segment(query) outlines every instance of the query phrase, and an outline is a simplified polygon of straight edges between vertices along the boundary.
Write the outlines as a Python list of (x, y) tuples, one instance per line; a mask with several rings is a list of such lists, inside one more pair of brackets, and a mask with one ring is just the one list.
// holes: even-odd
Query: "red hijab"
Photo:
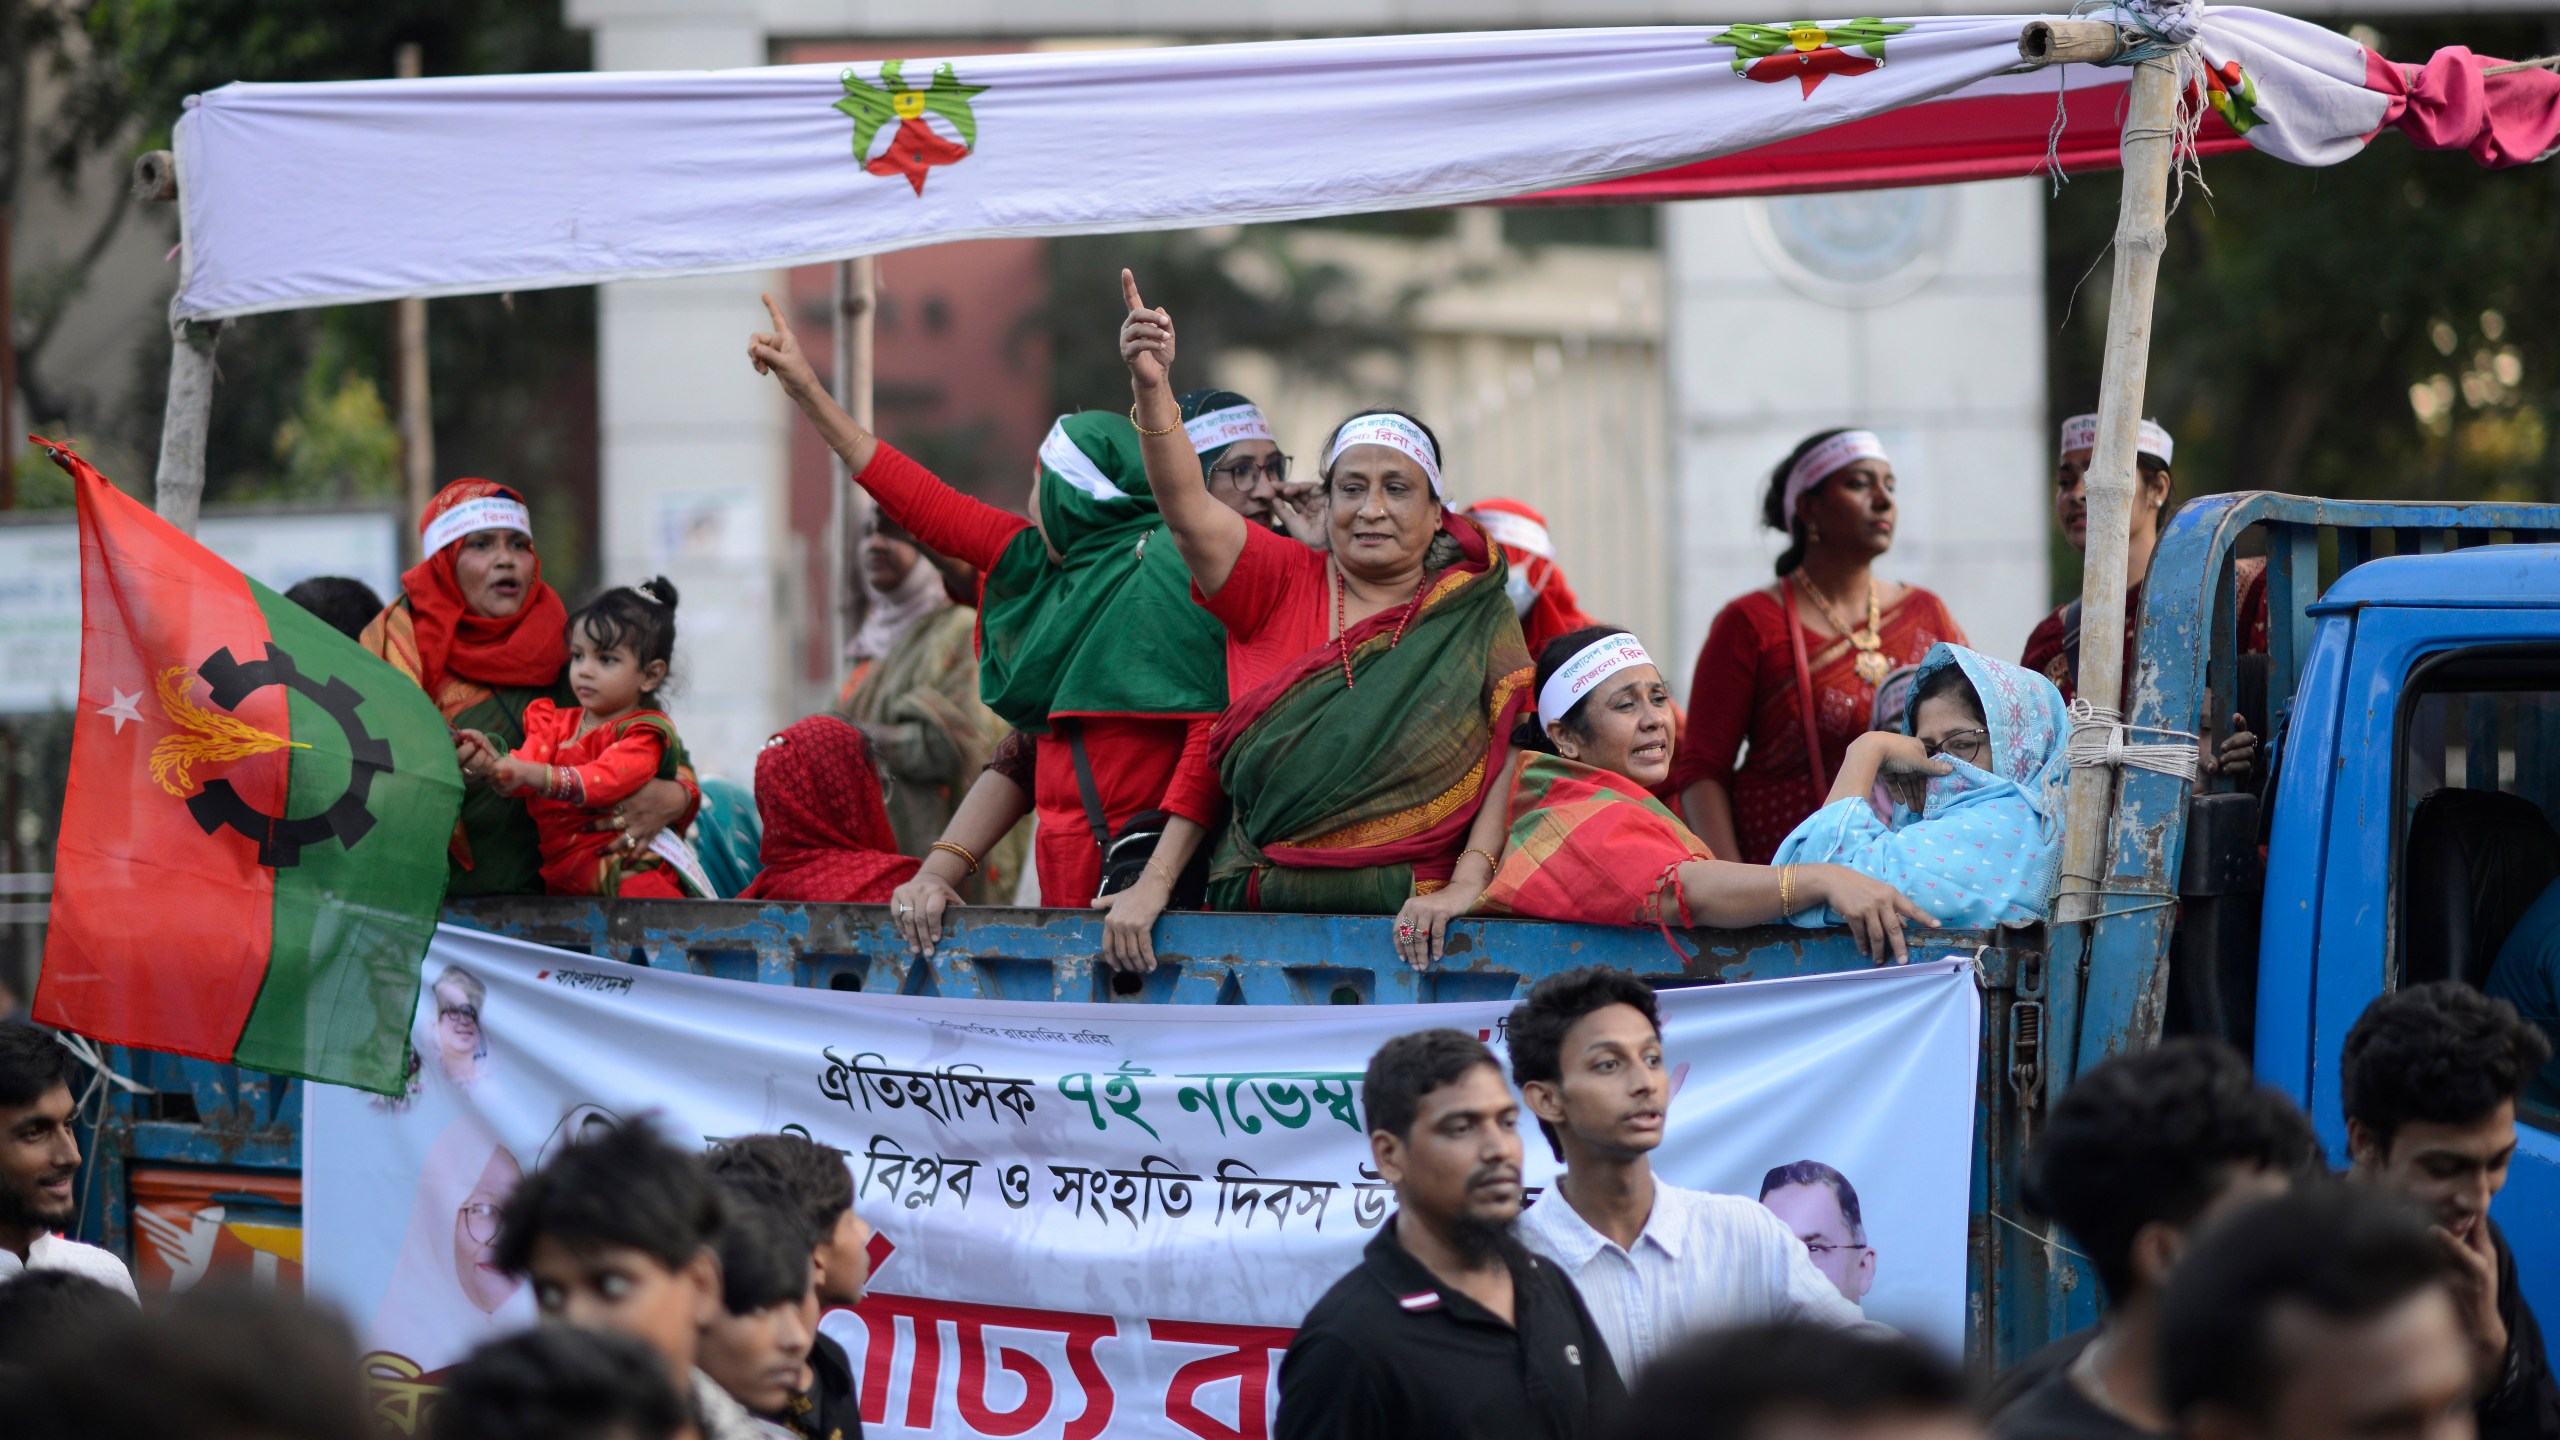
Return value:
[(796, 722), (767, 742), (756, 762), (755, 793), (762, 824), (761, 857), (764, 870), (739, 897), (827, 903), (885, 903), (894, 889), (917, 873), (919, 860), (898, 854), (867, 738), (853, 725), (833, 715), (817, 715)]
[[(511, 617), (495, 618), (472, 613), (465, 604), (456, 569), (460, 539), (439, 548), (402, 576), (403, 592), (411, 610), (422, 688), (436, 696), (449, 676), (491, 687), (549, 687), (558, 681), (567, 662), (566, 609), (556, 591), (541, 581), (539, 554), (533, 557), (523, 604)], [(465, 501), (492, 496), (523, 503), (519, 493), (484, 478), (457, 479), (440, 491), (419, 519), (422, 536), (437, 517)]]

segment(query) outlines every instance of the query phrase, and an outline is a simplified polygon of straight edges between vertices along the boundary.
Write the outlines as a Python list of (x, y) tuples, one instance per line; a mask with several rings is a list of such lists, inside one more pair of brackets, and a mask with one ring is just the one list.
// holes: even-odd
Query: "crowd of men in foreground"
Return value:
[[(1390, 1040), (1369, 1062), (1362, 1095), (1375, 1165), (1399, 1205), (1355, 1266), (1308, 1313), (1280, 1369), (1277, 1435), (1786, 1440), (2033, 1440), (2037, 1437), (2491, 1437), (2560, 1435), (2560, 1396), (2507, 1242), (2487, 1214), (2516, 1148), (2516, 1105), (2551, 1046), (2508, 1005), (2448, 981), (2376, 1000), (2339, 1056), (2351, 1170), (2332, 1176), (2307, 1118), (2220, 1043), (2185, 1038), (2095, 1066), (2055, 1102), (2029, 1157), (2028, 1201), (2097, 1275), (2107, 1303), (2100, 1323), (2034, 1354), (1980, 1394), (1945, 1356), (1858, 1318), (1785, 1225), (1755, 1202), (1670, 1187), (1650, 1172), (1670, 1094), (1652, 991), (1629, 975), (1592, 966), (1543, 981), (1510, 1018), (1510, 1073), (1470, 1034), (1434, 1028)], [(568, 1147), (516, 1189), (498, 1217), (497, 1264), (530, 1282), (548, 1325), (486, 1343), (452, 1372), (425, 1425), (440, 1440), (847, 1440), (861, 1432), (852, 1367), (814, 1323), (823, 1306), (860, 1303), (867, 1241), (842, 1157), (797, 1136), (748, 1136), (696, 1155), (638, 1123)], [(326, 1309), (286, 1296), (204, 1288), (145, 1314), (114, 1257), (63, 1238), (78, 1174), (72, 1062), (48, 1031), (0, 1023), (0, 1430), (15, 1438), (358, 1440), (372, 1429), (352, 1332)], [(1522, 1212), (1523, 1109), (1567, 1166), (1544, 1200)]]

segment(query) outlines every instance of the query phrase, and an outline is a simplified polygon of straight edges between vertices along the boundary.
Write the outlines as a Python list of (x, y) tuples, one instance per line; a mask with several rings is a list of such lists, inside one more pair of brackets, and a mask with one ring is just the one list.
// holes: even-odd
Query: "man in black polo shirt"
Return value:
[(1397, 1037), (1372, 1056), (1362, 1093), (1376, 1169), (1396, 1189), (1398, 1204), (1356, 1266), (1310, 1309), (1282, 1362), (1276, 1440), (1361, 1440), (1446, 1435), (1481, 1440), (1574, 1440), (1597, 1433), (1623, 1405), (1625, 1393), (1602, 1339), (1567, 1276), (1523, 1249), (1511, 1233), (1523, 1201), (1518, 1106), (1491, 1052), (1462, 1031), (1438, 1029)]

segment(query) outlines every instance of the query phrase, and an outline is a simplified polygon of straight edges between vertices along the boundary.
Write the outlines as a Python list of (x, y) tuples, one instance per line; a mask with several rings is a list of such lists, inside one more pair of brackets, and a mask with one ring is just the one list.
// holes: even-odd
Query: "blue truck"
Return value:
[[(2018, 1198), (2019, 1165), (2049, 1099), (2096, 1061), (2179, 1033), (2216, 1034), (2254, 1055), (2262, 1076), (2300, 1099), (2343, 1161), (2336, 1058), (2347, 1026), (2386, 988), (2449, 976), (2478, 984), (2518, 916), (2560, 866), (2560, 505), (2345, 503), (2248, 492), (2191, 501), (2171, 522), (2149, 572), (2127, 707), (2132, 724), (2186, 732), (2238, 707), (2268, 741), (2258, 775), (2193, 782), (2137, 769), (2118, 780), (2095, 919), (2026, 929), (1926, 934), (1918, 954), (1971, 956), (1983, 997), (1969, 1255), (1969, 1353), (1977, 1367), (1995, 1367), (2095, 1317), (2096, 1278)], [(1493, 919), (1455, 925), (1443, 964), (1419, 974), (1396, 962), (1384, 917), (1168, 914), (1158, 928), (1161, 968), (1141, 979), (1099, 966), (1100, 923), (1089, 911), (965, 910), (933, 957), (910, 957), (879, 907), (510, 898), (454, 904), (450, 921), (625, 962), (771, 984), (892, 994), (1148, 1004), (1409, 1004), (1506, 998), (1558, 969), (1595, 962), (1622, 966), (1671, 987), (1865, 967), (1846, 934), (1776, 927), (1677, 934)], [(82, 1227), (91, 1238), (132, 1254), (158, 1208), (221, 1201), (259, 1217), (260, 1252), (299, 1262), (296, 1224), (300, 1082), (153, 1053), (117, 1050)], [(2560, 1114), (2532, 1111), (2498, 1214), (2541, 1314), (2560, 1314)], [(2262, 657), (2242, 642), (2242, 550), (2263, 550), (2268, 633)]]

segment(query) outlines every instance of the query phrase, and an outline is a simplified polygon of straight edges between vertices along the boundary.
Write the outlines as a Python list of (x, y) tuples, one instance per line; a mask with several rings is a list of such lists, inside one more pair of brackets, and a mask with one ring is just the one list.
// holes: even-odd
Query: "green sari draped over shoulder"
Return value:
[(1533, 669), (1506, 586), (1507, 562), (1474, 522), (1453, 513), (1443, 523), (1461, 558), (1429, 579), (1409, 621), (1400, 605), (1351, 627), (1347, 633), (1353, 684), (1345, 686), (1339, 642), (1322, 645), (1231, 705), (1211, 736), (1211, 752), (1232, 807), (1210, 867), (1210, 899), (1218, 909), (1393, 914), (1412, 896), (1445, 885), (1480, 805), (1486, 801), (1514, 725), (1531, 698)]

